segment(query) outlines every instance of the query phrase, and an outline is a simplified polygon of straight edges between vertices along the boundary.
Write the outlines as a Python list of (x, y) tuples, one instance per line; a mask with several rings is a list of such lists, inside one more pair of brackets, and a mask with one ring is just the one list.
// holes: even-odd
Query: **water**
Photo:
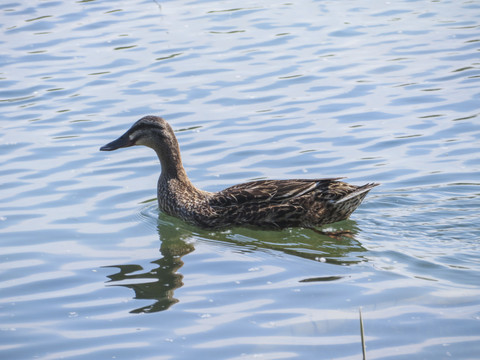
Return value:
[[(33, 3), (9, 2), (1, 4), (0, 130), (0, 359), (290, 359), (361, 359), (359, 307), (363, 315), (368, 359), (475, 359), (480, 352), (480, 260), (478, 213), (480, 188), (479, 1), (306, 1), (295, 3), (212, 1), (81, 1), (74, 2), (38, 1)], [(348, 221), (327, 227), (332, 230), (350, 230), (353, 236), (334, 239), (303, 228), (274, 232), (236, 228), (210, 233), (159, 213), (154, 197), (159, 166), (151, 149), (136, 148), (101, 154), (98, 148), (123, 133), (134, 121), (146, 114), (163, 115), (177, 132), (187, 172), (196, 185), (211, 192), (239, 182), (262, 178), (308, 178), (347, 176), (350, 183), (381, 182)]]

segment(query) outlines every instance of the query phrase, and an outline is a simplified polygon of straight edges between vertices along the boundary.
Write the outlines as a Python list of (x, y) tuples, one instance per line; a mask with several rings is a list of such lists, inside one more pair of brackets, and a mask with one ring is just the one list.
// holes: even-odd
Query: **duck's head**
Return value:
[(161, 151), (166, 147), (178, 146), (175, 136), (171, 127), (162, 117), (148, 115), (142, 118), (135, 123), (130, 129), (117, 139), (105, 145), (100, 148), (101, 151), (110, 151), (136, 145), (143, 145), (152, 148), (157, 152)]

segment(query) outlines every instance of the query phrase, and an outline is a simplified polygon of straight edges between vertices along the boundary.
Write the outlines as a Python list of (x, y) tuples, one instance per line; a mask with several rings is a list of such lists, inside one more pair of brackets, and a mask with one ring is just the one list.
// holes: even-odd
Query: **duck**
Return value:
[(147, 146), (155, 151), (161, 164), (161, 171), (157, 186), (157, 196), (159, 209), (167, 214), (181, 219), (190, 224), (207, 229), (218, 229), (236, 226), (275, 230), (300, 227), (315, 228), (347, 219), (360, 204), (371, 189), (380, 184), (370, 183), (359, 186), (349, 184), (337, 178), (268, 180), (259, 180), (238, 184), (217, 192), (210, 192), (199, 189), (191, 183), (183, 166), (178, 142), (171, 125), (161, 117), (148, 115), (135, 122), (125, 133), (115, 140), (101, 147), (99, 151), (110, 151), (140, 145)]

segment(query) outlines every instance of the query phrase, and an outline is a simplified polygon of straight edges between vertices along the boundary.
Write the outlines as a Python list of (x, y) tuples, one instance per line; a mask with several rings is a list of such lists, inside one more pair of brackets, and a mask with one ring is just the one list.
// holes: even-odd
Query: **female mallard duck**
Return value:
[(266, 180), (255, 181), (236, 185), (215, 193), (200, 190), (191, 183), (183, 167), (178, 142), (171, 127), (163, 118), (155, 116), (146, 116), (139, 120), (121, 137), (100, 148), (103, 152), (136, 145), (143, 145), (154, 149), (160, 161), (162, 170), (158, 182), (157, 192), (159, 208), (166, 213), (180, 218), (192, 224), (205, 228), (218, 228), (230, 226), (251, 226), (270, 229), (279, 229), (289, 227), (314, 227), (332, 223), (346, 219), (360, 204), (370, 189), (379, 184), (371, 183), (357, 187), (337, 180), (341, 178), (322, 179)]

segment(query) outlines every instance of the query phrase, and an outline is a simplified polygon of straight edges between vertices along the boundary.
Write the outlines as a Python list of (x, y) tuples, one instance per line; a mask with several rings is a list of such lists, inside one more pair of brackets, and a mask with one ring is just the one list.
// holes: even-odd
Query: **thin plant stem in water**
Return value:
[(364, 331), (362, 315), (361, 308), (359, 308), (360, 329), (362, 348), (363, 360), (366, 360), (366, 348), (364, 336)]

